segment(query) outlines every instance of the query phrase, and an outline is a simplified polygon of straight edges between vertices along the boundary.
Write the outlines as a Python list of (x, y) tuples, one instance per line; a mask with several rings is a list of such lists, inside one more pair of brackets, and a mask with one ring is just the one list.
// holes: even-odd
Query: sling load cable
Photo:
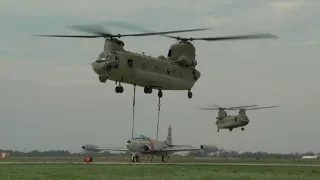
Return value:
[(132, 127), (132, 139), (134, 135), (134, 128), (135, 118), (134, 120), (135, 116), (135, 100), (136, 88), (136, 84), (134, 84), (134, 88), (133, 103), (133, 112)]
[(158, 107), (158, 113), (157, 126), (156, 139), (158, 142), (158, 137), (159, 123), (160, 114), (161, 100), (160, 102), (161, 98), (159, 96)]

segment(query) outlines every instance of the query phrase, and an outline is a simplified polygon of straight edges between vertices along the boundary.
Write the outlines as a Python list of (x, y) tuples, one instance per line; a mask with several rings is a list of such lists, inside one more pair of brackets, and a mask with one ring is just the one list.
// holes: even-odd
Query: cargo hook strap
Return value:
[(133, 113), (132, 128), (132, 137), (133, 139), (134, 132), (134, 128), (135, 118), (134, 120), (135, 116), (135, 99), (136, 89), (136, 85), (134, 85), (134, 89), (133, 102)]
[(161, 101), (160, 102), (161, 98), (159, 96), (158, 107), (158, 116), (157, 123), (157, 127), (156, 140), (158, 140), (158, 136), (159, 124), (160, 113)]

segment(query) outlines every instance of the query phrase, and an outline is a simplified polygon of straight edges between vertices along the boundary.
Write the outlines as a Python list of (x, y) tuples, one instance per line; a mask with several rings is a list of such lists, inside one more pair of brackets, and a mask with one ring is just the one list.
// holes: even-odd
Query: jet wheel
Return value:
[(188, 97), (190, 100), (193, 96), (192, 92), (190, 91), (188, 91)]
[(244, 131), (244, 128), (242, 126), (241, 130)]
[(162, 98), (163, 94), (164, 93), (160, 90), (159, 89), (158, 96), (160, 98)]

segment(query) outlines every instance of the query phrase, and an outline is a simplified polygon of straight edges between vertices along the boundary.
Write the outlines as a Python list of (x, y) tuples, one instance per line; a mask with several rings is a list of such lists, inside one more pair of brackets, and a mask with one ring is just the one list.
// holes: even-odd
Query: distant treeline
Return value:
[[(286, 158), (284, 159), (291, 158), (299, 158), (302, 156), (312, 156), (316, 155), (320, 153), (309, 152), (303, 153), (294, 153), (282, 154), (278, 153), (256, 152), (248, 152), (240, 153), (236, 151), (226, 151), (217, 153), (198, 151), (193, 151), (195, 152), (191, 152), (187, 155), (199, 157), (214, 156), (224, 157), (235, 158)], [(111, 153), (107, 151), (106, 151), (102, 153), (72, 153), (68, 151), (61, 150), (41, 151), (34, 150), (26, 153), (18, 151), (6, 150), (1, 150), (0, 148), (0, 152), (5, 152), (11, 154), (8, 156), (13, 157), (71, 157), (82, 156), (86, 155), (106, 157), (111, 156), (128, 156), (132, 155), (128, 152), (124, 153)]]
[(194, 152), (190, 152), (190, 155), (193, 155), (197, 157), (203, 157), (210, 156), (230, 158), (267, 158), (286, 159), (293, 159), (300, 158), (303, 156), (315, 156), (319, 154), (320, 154), (320, 153), (309, 152), (301, 153), (288, 153), (284, 154), (278, 153), (256, 152), (246, 152), (240, 153), (236, 151), (227, 151), (215, 153), (205, 153), (202, 151), (198, 151)]

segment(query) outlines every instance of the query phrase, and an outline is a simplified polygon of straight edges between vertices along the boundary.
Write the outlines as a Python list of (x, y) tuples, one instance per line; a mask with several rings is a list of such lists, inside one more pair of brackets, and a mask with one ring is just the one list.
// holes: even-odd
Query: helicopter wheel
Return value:
[(190, 91), (188, 91), (188, 97), (190, 100), (193, 96), (192, 92)]
[(147, 94), (151, 94), (152, 92), (152, 88), (148, 86), (144, 87), (144, 93)]
[(116, 86), (115, 90), (117, 94), (118, 93), (123, 93), (124, 88), (121, 86)]
[(159, 90), (158, 95), (159, 98), (162, 98), (163, 95), (162, 90)]
[(241, 130), (244, 131), (244, 128), (242, 126)]

